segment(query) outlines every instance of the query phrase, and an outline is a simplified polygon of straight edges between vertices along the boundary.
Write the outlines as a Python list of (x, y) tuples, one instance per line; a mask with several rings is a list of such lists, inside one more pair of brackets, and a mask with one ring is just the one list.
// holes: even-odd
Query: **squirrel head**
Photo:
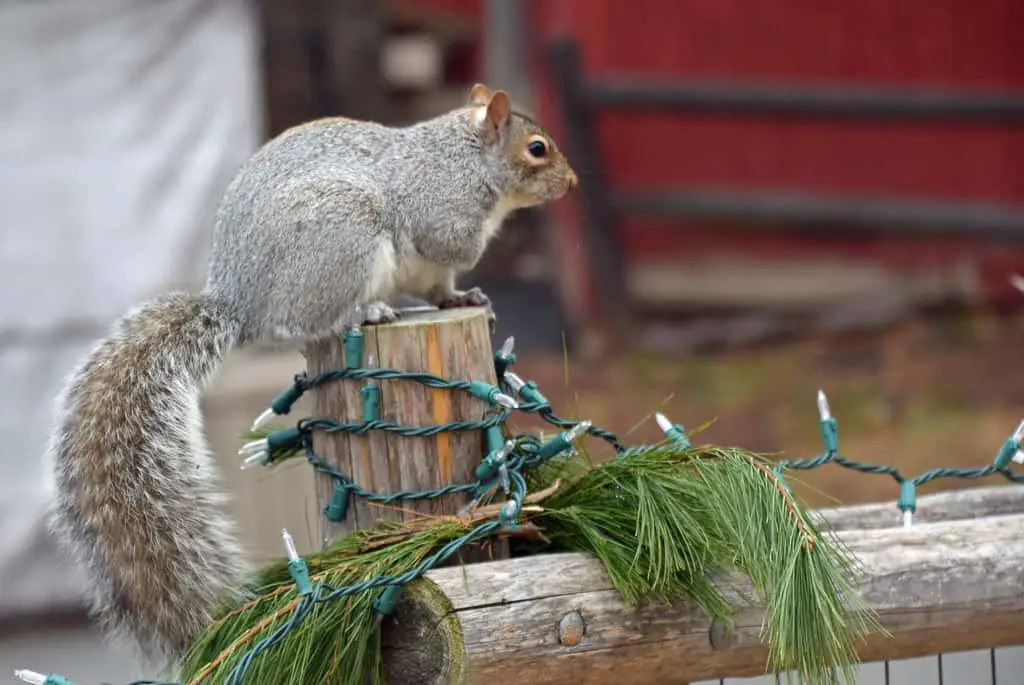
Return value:
[(485, 154), (488, 158), (488, 165), (495, 173), (499, 192), (503, 199), (518, 207), (530, 207), (558, 199), (578, 184), (577, 176), (551, 136), (537, 123), (524, 114), (513, 111), (507, 93), (502, 90), (491, 91), (486, 85), (476, 83), (470, 91), (468, 112)]

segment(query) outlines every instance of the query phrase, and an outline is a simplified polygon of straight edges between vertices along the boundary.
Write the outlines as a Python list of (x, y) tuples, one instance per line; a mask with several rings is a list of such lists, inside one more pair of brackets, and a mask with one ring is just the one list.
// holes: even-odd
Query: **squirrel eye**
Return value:
[(547, 152), (547, 146), (542, 140), (533, 140), (527, 146), (527, 150), (532, 157), (536, 158), (543, 158)]

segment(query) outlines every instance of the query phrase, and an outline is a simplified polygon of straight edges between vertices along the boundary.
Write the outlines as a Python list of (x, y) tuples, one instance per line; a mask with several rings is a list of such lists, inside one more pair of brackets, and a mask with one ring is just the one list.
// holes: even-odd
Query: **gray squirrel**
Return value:
[(56, 426), (47, 450), (55, 471), (57, 493), (50, 517), (50, 529), (90, 580), (90, 610), (108, 634), (130, 639), (146, 657), (176, 660), (210, 620), (213, 606), (237, 599), (247, 569), (204, 436), (199, 403), (201, 393), (229, 350), (263, 341), (307, 341), (341, 333), (353, 323), (387, 323), (399, 316), (386, 302), (397, 293), (418, 296), (439, 307), (491, 306), (480, 289), (456, 290), (455, 275), (474, 266), (510, 211), (557, 200), (577, 184), (577, 177), (551, 137), (533, 119), (512, 110), (507, 93), (476, 84), (465, 105), (434, 118), (402, 128), (342, 118), (321, 119), (286, 130), (257, 151), (230, 182), (216, 214), (207, 284), (201, 293), (163, 294), (127, 313), (73, 372), (57, 401)]

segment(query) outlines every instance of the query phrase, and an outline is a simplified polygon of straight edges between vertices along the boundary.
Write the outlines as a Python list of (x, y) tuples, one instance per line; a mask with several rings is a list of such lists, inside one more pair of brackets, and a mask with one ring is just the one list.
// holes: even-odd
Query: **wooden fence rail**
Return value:
[[(631, 607), (622, 602), (598, 560), (575, 554), (553, 554), (438, 569), (411, 587), (395, 618), (385, 627), (386, 662), (391, 683), (481, 684), (507, 680), (513, 674), (516, 681), (547, 684), (628, 682), (635, 685), (691, 682), (711, 678), (751, 676), (764, 673), (767, 655), (759, 636), (763, 616), (755, 607), (739, 615), (732, 634), (685, 605)], [(858, 648), (861, 661), (904, 658), (1024, 643), (1024, 489), (1003, 486), (921, 497), (914, 526), (903, 530), (894, 503), (821, 510), (822, 517), (864, 565), (861, 593), (893, 636), (873, 636)]]
[[(729, 632), (686, 604), (631, 607), (624, 603), (598, 560), (577, 554), (552, 554), (445, 566), (410, 585), (396, 614), (383, 624), (385, 663), (391, 685), (485, 685), (512, 680), (537, 684), (680, 684), (715, 678), (764, 674), (768, 656), (761, 640), (762, 614), (757, 606), (743, 611)], [(895, 659), (1024, 643), (1024, 488), (1003, 486), (921, 496), (912, 528), (905, 530), (895, 502), (821, 510), (822, 524), (856, 555), (865, 570), (859, 590), (893, 636), (872, 636), (858, 649), (861, 661)], [(468, 482), (486, 449), (480, 434), (473, 432), (425, 439), (323, 435), (315, 442), (318, 452), (366, 487), (381, 491), (429, 489), (453, 482)], [(460, 379), (494, 379), (493, 357), (483, 310), (409, 311), (399, 323), (365, 329), (364, 360), (373, 354), (378, 365)], [(380, 416), (387, 420), (416, 425), (480, 418), (480, 402), (444, 389), (431, 389), (406, 381), (389, 381), (380, 388)], [(313, 393), (318, 412), (344, 420), (359, 416), (360, 387), (347, 383), (318, 386)], [(340, 367), (347, 357), (338, 339), (305, 350), (310, 372)], [(325, 539), (371, 523), (375, 513), (365, 505), (352, 507), (345, 525), (320, 530)], [(429, 513), (454, 513), (465, 497), (424, 504)], [(319, 509), (329, 505), (334, 488), (329, 478), (317, 478)], [(729, 587), (744, 581), (731, 577)]]

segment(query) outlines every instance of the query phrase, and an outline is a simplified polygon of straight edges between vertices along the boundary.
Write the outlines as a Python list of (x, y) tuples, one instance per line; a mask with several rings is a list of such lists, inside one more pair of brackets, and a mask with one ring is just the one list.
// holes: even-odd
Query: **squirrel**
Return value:
[(178, 659), (211, 619), (211, 611), (222, 602), (240, 600), (246, 567), (234, 524), (223, 510), (227, 497), (220, 487), (203, 431), (199, 398), (223, 359), (233, 348), (271, 341), (310, 341), (340, 334), (351, 325), (393, 322), (399, 315), (386, 302), (397, 293), (418, 296), (439, 308), (486, 306), (493, 329), (493, 309), (481, 289), (456, 290), (455, 275), (474, 266), (510, 211), (557, 200), (577, 185), (577, 176), (551, 136), (529, 116), (512, 109), (506, 92), (475, 84), (463, 106), (406, 127), (342, 118), (319, 119), (286, 130), (254, 152), (229, 184), (216, 210), (207, 282), (200, 293), (173, 292), (156, 297), (126, 313), (71, 374), (56, 401), (55, 427), (46, 450), (55, 474), (56, 495), (47, 520), (55, 538), (87, 575), (89, 611), (108, 636), (126, 638), (147, 658)]

